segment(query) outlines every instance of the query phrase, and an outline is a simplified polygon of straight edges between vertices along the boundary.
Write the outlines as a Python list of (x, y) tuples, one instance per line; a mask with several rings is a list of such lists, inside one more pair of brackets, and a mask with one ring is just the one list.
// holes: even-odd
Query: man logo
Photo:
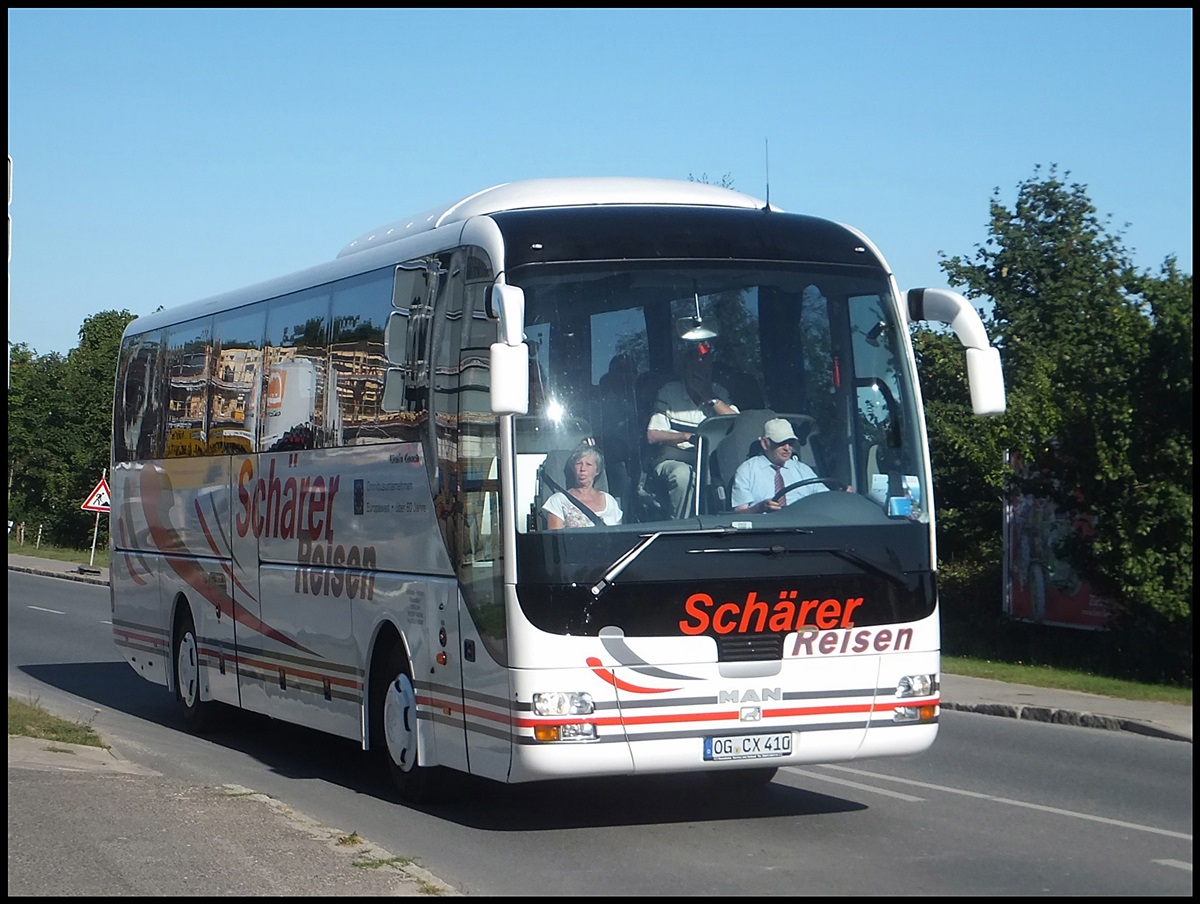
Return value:
[(718, 695), (718, 703), (757, 703), (770, 700), (775, 701), (782, 701), (782, 688), (763, 688), (760, 693), (753, 690), (737, 691), (739, 690), (720, 691)]

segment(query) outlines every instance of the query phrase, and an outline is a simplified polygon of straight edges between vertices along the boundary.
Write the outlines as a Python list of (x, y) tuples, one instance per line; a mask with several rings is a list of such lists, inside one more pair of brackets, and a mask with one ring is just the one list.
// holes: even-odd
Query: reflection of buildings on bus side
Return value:
[(388, 367), (382, 340), (361, 339), (336, 344), (330, 348), (330, 363), (336, 378), (336, 391), (342, 424), (341, 445), (353, 445), (392, 440), (416, 441), (418, 437), (417, 427), (424, 419), (424, 415), (411, 412), (385, 412), (382, 407), (385, 377)]
[[(404, 410), (385, 412), (385, 388), (399, 366), (388, 360), (385, 336), (391, 305), (392, 273), (387, 270), (335, 293), (331, 303), (327, 291), (306, 293), (208, 318), (195, 318), (137, 338), (125, 347), (117, 376), (124, 386), (116, 401), (114, 438), (120, 460), (328, 448), (384, 442), (420, 441), (420, 427), (428, 419), (426, 394), (405, 394)], [(162, 387), (162, 396), (154, 398), (155, 387)]]
[(283, 349), (279, 358), (270, 365), (267, 371), (261, 446), (262, 451), (294, 450), (325, 447), (325, 433), (332, 426), (326, 416), (324, 401), (328, 398), (323, 363), (312, 357), (297, 356), (294, 349)]
[(208, 448), (209, 454), (247, 453), (253, 450), (257, 424), (257, 412), (261, 388), (259, 378), (262, 362), (262, 351), (254, 348), (224, 348), (219, 351), (210, 391), (210, 426)]
[[(384, 412), (383, 404), (384, 381), (388, 366), (381, 341), (361, 341), (330, 348), (327, 360), (293, 348), (272, 348), (266, 353), (260, 348), (232, 347), (172, 357), (168, 379), (167, 424), (163, 457), (185, 457), (207, 454), (242, 454), (279, 448), (318, 448), (392, 441), (416, 441), (425, 412)], [(131, 363), (127, 377), (131, 389), (123, 416), (131, 421), (124, 442), (130, 449), (136, 446), (147, 406), (139, 401), (152, 379), (145, 366), (137, 370)], [(141, 455), (152, 456), (148, 447)]]
[(187, 457), (205, 454), (207, 439), (207, 377), (212, 347), (189, 341), (187, 345), (169, 350), (167, 435), (165, 453), (167, 457)]

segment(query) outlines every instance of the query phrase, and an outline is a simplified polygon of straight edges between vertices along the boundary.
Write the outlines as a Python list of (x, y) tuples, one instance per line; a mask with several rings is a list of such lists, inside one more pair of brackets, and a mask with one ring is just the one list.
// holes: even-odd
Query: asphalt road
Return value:
[[(391, 852), (358, 835), (354, 826), (324, 826), (279, 800), (236, 785), (214, 786), (174, 779), (116, 750), (56, 745), (25, 738), (9, 738), (9, 895), (233, 895), (366, 895), (455, 894), (459, 891), (401, 853)], [(1068, 694), (947, 675), (943, 689), (943, 709), (1157, 736), (1191, 743), (1191, 707), (1151, 706), (1089, 695)], [(10, 568), (97, 583), (107, 579), (103, 573), (54, 573), (56, 566), (10, 559)]]

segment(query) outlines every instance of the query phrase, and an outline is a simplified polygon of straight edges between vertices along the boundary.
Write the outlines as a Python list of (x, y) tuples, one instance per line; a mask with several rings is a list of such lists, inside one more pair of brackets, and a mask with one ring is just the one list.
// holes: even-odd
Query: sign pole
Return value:
[(89, 496), (81, 506), (83, 510), (96, 512), (90, 563), (93, 567), (98, 536), (99, 516), (110, 512), (110, 493), (106, 480), (107, 468), (102, 470), (102, 476), (100, 481)]
[[(93, 498), (103, 487), (103, 498), (102, 503), (104, 507), (103, 511), (107, 511), (109, 505), (108, 492), (106, 481), (107, 468), (103, 468), (101, 480), (97, 487), (93, 492)], [(93, 567), (94, 563), (98, 534), (99, 518), (102, 510), (97, 506), (94, 526), (93, 537), (89, 567)], [(85, 508), (91, 500), (90, 496), (88, 502), (85, 502)]]
[(89, 566), (94, 566), (94, 562), (98, 533), (98, 526), (100, 514), (98, 511), (95, 516), (95, 520), (93, 536), (93, 541), (91, 551), (91, 557), (89, 562)]

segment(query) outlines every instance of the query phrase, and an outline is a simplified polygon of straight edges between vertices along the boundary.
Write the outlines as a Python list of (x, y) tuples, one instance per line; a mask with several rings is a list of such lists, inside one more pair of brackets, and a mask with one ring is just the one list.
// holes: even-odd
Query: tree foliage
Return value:
[[(40, 357), (24, 343), (11, 347), (9, 406), (9, 519), (25, 523), (30, 533), (41, 528), (43, 540), (58, 545), (85, 548), (91, 544), (95, 518), (79, 508), (109, 466), (111, 433), (112, 395), (121, 334), (134, 315), (127, 311), (106, 311), (88, 317), (79, 330), (80, 345), (64, 357), (55, 352)], [(100, 517), (102, 539), (107, 533), (107, 518)]]
[[(935, 470), (939, 475), (942, 556), (975, 559), (995, 556), (1001, 547), (998, 500), (1009, 494), (1029, 494), (1051, 499), (1062, 511), (1080, 511), (1091, 523), (1090, 537), (1077, 536), (1061, 550), (1100, 595), (1114, 604), (1122, 631), (1139, 630), (1185, 654), (1190, 678), (1192, 514), (1192, 282), (1168, 257), (1159, 274), (1137, 273), (1121, 240), (1097, 215), (1083, 185), (1065, 183), (1054, 168), (1020, 184), (1011, 210), (994, 193), (987, 238), (971, 259), (955, 256), (941, 261), (951, 284), (984, 303), (979, 309), (1003, 358), (1009, 411), (995, 422), (971, 423), (959, 356), (946, 336), (921, 330), (914, 335), (927, 402)], [(1006, 451), (1025, 467), (1014, 472), (1003, 466)]]

